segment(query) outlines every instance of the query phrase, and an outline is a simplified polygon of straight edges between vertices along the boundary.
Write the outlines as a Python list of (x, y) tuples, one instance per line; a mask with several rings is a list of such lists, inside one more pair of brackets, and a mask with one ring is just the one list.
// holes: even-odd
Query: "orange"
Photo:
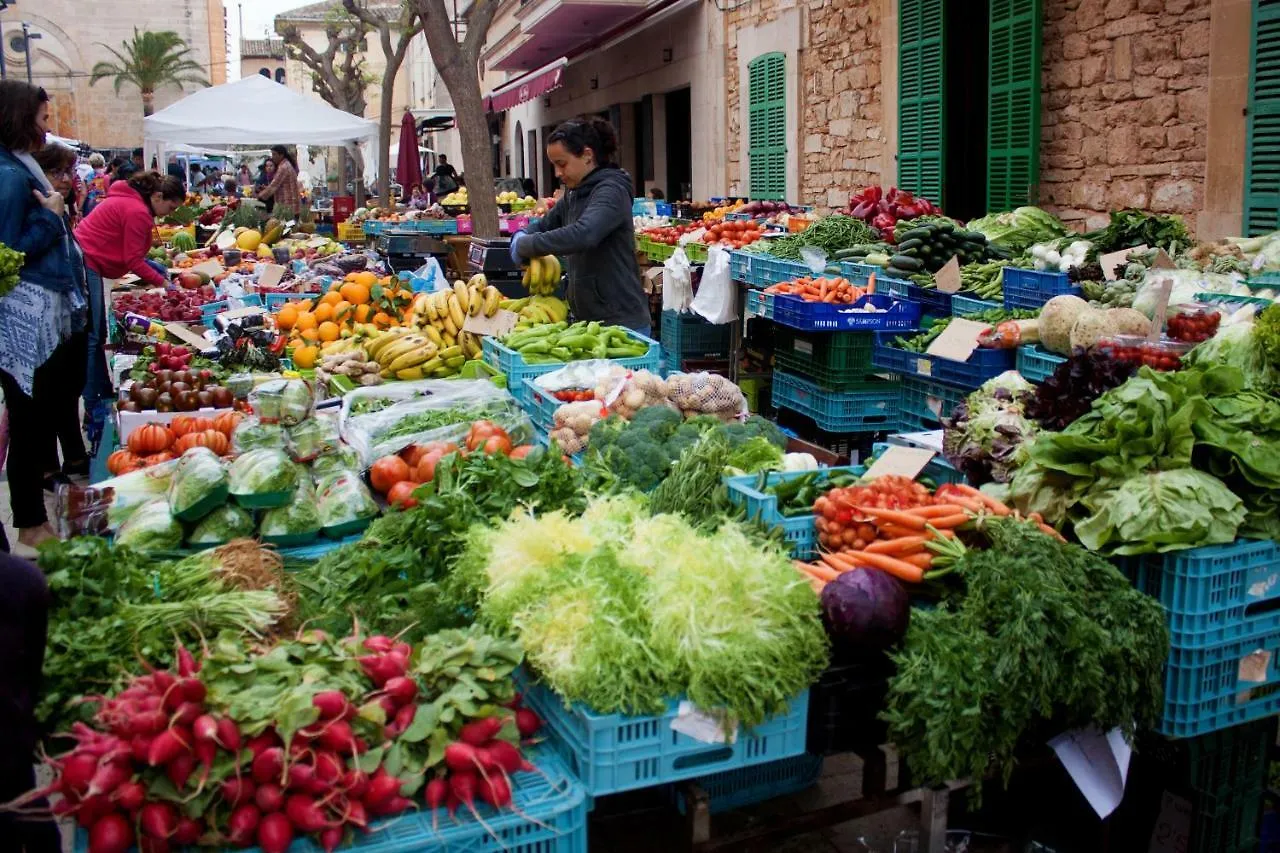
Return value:
[(338, 340), (340, 330), (337, 324), (331, 321), (321, 322), (318, 328), (318, 334), (319, 340), (326, 342)]
[(294, 326), (298, 318), (298, 311), (295, 305), (291, 303), (286, 303), (280, 310), (276, 316), (276, 322), (279, 328), (284, 329), (289, 329)]
[(391, 317), (384, 312), (378, 311), (373, 317), (371, 322), (376, 326), (380, 328), (386, 328), (390, 326)]
[(298, 314), (295, 324), (296, 328), (303, 331), (315, 329), (318, 323), (317, 319), (314, 313), (305, 310)]
[(373, 273), (367, 270), (355, 273), (352, 281), (363, 285), (367, 288), (371, 287), (378, 282), (378, 277)]
[(351, 319), (352, 311), (353, 307), (351, 303), (345, 300), (341, 300), (333, 306), (334, 318), (338, 323), (342, 323)]
[(311, 311), (313, 303), (311, 299), (306, 299), (297, 303), (299, 312), (304, 312)]
[(357, 305), (355, 309), (355, 318), (356, 322), (363, 323), (368, 322), (373, 313), (373, 307), (365, 303)]
[(329, 291), (338, 291), (341, 286), (341, 281), (333, 281), (329, 286)]
[(316, 306), (314, 313), (317, 323), (322, 323), (332, 319), (334, 312), (333, 304), (323, 302)]
[(334, 305), (343, 299), (337, 289), (330, 289), (319, 301), (324, 304)]
[(369, 286), (358, 282), (350, 282), (343, 285), (341, 289), (341, 299), (350, 302), (354, 304), (361, 305), (369, 302), (370, 296)]
[(293, 350), (292, 357), (295, 367), (302, 369), (308, 369), (314, 367), (318, 356), (318, 349), (314, 346), (302, 346)]
[(316, 343), (319, 339), (317, 330), (313, 328), (309, 328), (301, 331), (301, 339), (308, 343)]

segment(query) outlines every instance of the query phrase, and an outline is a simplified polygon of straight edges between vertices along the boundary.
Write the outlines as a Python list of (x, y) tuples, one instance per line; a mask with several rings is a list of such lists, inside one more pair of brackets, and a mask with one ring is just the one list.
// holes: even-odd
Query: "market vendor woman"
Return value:
[(513, 236), (510, 251), (515, 262), (546, 255), (556, 255), (565, 258), (568, 278), (567, 295), (575, 320), (620, 325), (650, 336), (651, 318), (634, 253), (631, 176), (612, 161), (617, 149), (616, 134), (610, 123), (598, 117), (564, 122), (548, 136), (546, 152), (566, 190), (563, 199), (539, 221)]

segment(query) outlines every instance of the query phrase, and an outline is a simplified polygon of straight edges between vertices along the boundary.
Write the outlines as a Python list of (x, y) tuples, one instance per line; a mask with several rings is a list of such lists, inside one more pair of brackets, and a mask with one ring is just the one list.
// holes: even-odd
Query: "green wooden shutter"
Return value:
[(944, 56), (943, 29), (943, 0), (900, 0), (899, 61), (899, 103), (898, 186), (942, 204), (942, 183), (944, 152), (943, 128), (944, 123), (943, 82)]
[(1246, 146), (1243, 231), (1247, 235), (1256, 235), (1280, 229), (1280, 0), (1254, 0)]
[(1038, 182), (1040, 139), (1041, 0), (990, 0), (987, 180), (987, 212), (1004, 212), (1036, 201), (1035, 187)]
[(751, 61), (748, 66), (748, 112), (749, 194), (752, 199), (783, 200), (786, 193), (786, 104), (785, 55), (779, 51), (762, 55)]

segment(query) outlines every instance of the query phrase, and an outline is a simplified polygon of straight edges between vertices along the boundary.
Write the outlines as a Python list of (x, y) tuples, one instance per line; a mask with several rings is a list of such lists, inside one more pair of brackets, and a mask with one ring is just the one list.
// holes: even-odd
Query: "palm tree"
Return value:
[(176, 32), (170, 31), (157, 32), (145, 31), (139, 32), (135, 27), (133, 40), (121, 42), (122, 52), (102, 44), (116, 58), (115, 62), (98, 62), (91, 71), (90, 86), (107, 77), (114, 78), (114, 89), (118, 95), (124, 83), (132, 84), (140, 88), (145, 116), (153, 115), (155, 93), (157, 89), (167, 85), (182, 87), (187, 84), (209, 86), (200, 65), (189, 58), (190, 51)]

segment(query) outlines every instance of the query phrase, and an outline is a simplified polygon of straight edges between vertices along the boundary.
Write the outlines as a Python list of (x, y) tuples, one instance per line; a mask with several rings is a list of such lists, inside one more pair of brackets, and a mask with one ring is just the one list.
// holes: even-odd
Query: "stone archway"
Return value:
[(3, 52), (7, 76), (25, 81), (28, 72), (27, 58), (20, 21), (27, 21), (31, 34), (38, 34), (40, 38), (31, 40), (30, 49), (32, 82), (48, 91), (51, 104), (51, 129), (57, 136), (80, 139), (82, 132), (78, 118), (77, 104), (79, 87), (87, 85), (87, 80), (75, 75), (84, 69), (82, 55), (73, 38), (54, 22), (38, 15), (29, 14), (24, 9), (21, 19), (4, 19), (0, 48)]

